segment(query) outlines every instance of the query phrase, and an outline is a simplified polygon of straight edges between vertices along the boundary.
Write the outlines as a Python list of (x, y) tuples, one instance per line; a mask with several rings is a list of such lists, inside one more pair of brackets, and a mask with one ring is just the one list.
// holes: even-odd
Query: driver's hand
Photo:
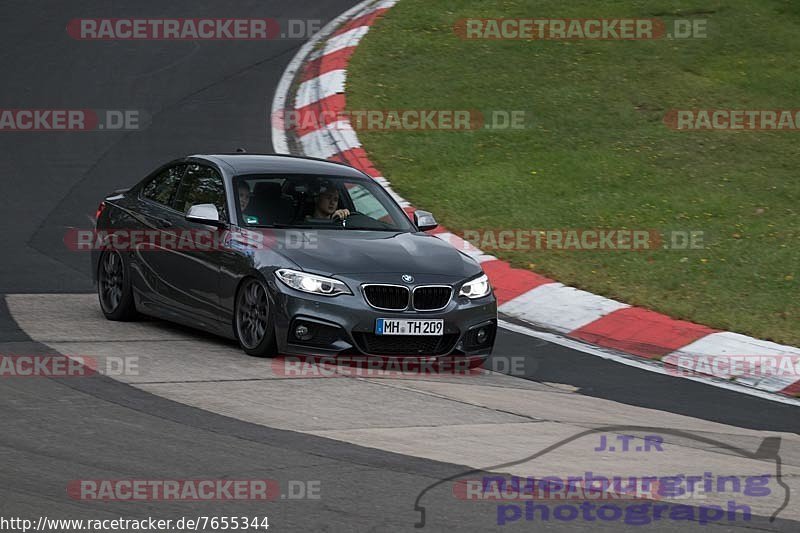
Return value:
[(337, 218), (343, 220), (350, 216), (350, 211), (347, 209), (339, 209), (334, 212), (331, 216), (331, 218), (335, 219)]

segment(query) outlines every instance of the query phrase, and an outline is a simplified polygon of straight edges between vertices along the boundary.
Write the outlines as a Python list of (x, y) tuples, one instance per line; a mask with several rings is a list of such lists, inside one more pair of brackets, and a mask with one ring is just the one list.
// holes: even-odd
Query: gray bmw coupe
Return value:
[(237, 340), (246, 353), (257, 356), (277, 355), (459, 357), (482, 361), (492, 352), (497, 324), (496, 301), (489, 283), (479, 264), (447, 243), (424, 232), (437, 226), (432, 214), (416, 210), (413, 223), (381, 185), (358, 170), (340, 163), (288, 156), (236, 154), (232, 155), (194, 155), (165, 164), (132, 188), (109, 195), (98, 207), (95, 232), (99, 245), (92, 249), (92, 265), (103, 313), (109, 320), (129, 320), (141, 313), (198, 328)]

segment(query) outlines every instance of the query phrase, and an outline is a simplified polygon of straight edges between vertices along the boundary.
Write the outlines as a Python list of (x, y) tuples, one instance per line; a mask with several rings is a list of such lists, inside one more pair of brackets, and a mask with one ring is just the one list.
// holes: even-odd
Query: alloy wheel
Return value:
[(108, 313), (113, 313), (118, 307), (123, 297), (124, 283), (124, 269), (122, 259), (118, 251), (110, 250), (103, 255), (98, 283), (100, 292), (100, 299), (104, 309)]
[(239, 339), (246, 348), (255, 349), (264, 339), (269, 323), (269, 305), (266, 290), (263, 284), (256, 280), (250, 280), (239, 292), (236, 316), (236, 325)]

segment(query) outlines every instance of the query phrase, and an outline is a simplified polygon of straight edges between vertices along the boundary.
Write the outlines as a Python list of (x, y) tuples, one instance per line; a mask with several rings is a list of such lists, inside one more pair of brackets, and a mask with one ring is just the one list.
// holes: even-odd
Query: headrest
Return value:
[(253, 195), (260, 198), (269, 198), (276, 199), (280, 198), (282, 188), (280, 183), (276, 182), (258, 182), (253, 189)]

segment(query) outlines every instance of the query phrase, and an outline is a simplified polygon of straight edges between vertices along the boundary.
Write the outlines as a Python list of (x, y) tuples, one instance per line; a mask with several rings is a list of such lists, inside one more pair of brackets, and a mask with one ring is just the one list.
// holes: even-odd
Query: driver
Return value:
[(343, 220), (350, 216), (350, 211), (347, 209), (337, 209), (339, 202), (339, 191), (332, 183), (325, 181), (320, 184), (320, 188), (315, 201), (315, 209), (311, 218), (322, 219), (333, 219), (337, 218)]
[(250, 205), (251, 191), (248, 183), (244, 181), (240, 181), (238, 184), (238, 198), (240, 205), (242, 215), (246, 224), (258, 224), (259, 222), (258, 218), (246, 210)]

